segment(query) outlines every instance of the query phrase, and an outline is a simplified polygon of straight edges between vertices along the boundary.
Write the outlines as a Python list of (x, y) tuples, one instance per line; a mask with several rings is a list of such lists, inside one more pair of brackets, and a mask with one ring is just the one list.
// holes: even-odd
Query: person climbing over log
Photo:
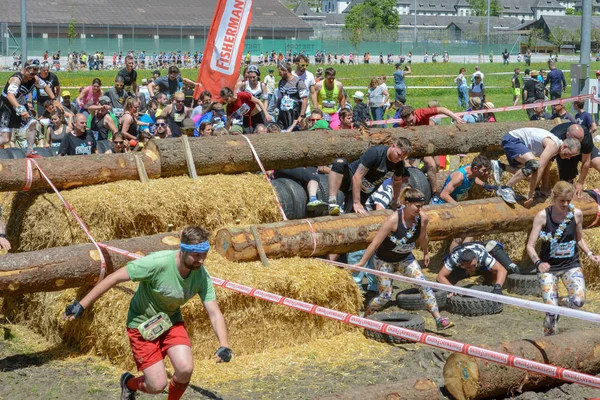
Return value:
[[(600, 265), (600, 257), (590, 250), (583, 236), (583, 213), (571, 203), (575, 192), (575, 187), (570, 183), (563, 181), (558, 181), (553, 188), (548, 207), (538, 213), (533, 222), (526, 249), (531, 260), (535, 265), (544, 303), (572, 308), (581, 308), (585, 301), (585, 281), (580, 262), (578, 246), (594, 264)], [(558, 315), (547, 313), (543, 322), (544, 334), (548, 336), (557, 334)], [(560, 277), (568, 292), (567, 297), (558, 298), (557, 281)], [(539, 256), (535, 248), (538, 237), (542, 241)]]
[(518, 266), (510, 261), (510, 260), (499, 243), (493, 240), (486, 243), (474, 242), (464, 243), (454, 248), (449, 255), (444, 258), (444, 265), (436, 277), (437, 282), (449, 285), (455, 285), (460, 281), (472, 276), (484, 276), (484, 285), (494, 286), (493, 294), (502, 294), (502, 290), (508, 271), (491, 253), (497, 253), (502, 252), (504, 257), (514, 266), (512, 272), (519, 272)]
[[(422, 192), (416, 189), (405, 188), (400, 195), (400, 199), (403, 206), (388, 217), (384, 222), (360, 260), (356, 265), (361, 267), (365, 265), (374, 253), (375, 269), (379, 271), (390, 273), (399, 272), (403, 275), (420, 280), (426, 280), (412, 252), (417, 243), (422, 249), (424, 254), (424, 264), (426, 268), (431, 260), (428, 253), (428, 240), (427, 229), (428, 217), (422, 210), (425, 198)], [(391, 279), (378, 276), (379, 296), (372, 299), (365, 311), (365, 317), (383, 308), (392, 298), (393, 287)], [(428, 310), (436, 320), (436, 326), (438, 331), (450, 328), (455, 325), (446, 318), (440, 316), (438, 306), (432, 289), (418, 286), (421, 296)]]
[[(441, 189), (440, 195), (432, 198), (431, 204), (455, 203), (458, 201), (464, 201), (468, 199), (469, 191), (474, 183), (481, 186), (486, 190), (490, 192), (498, 188), (485, 183), (489, 175), (491, 168), (490, 161), (485, 156), (477, 155), (470, 164), (460, 167), (449, 175)], [(450, 248), (451, 250), (458, 245), (463, 242), (462, 238), (455, 238)], [(464, 241), (468, 242), (472, 241), (472, 237), (465, 237)]]
[(306, 187), (309, 199), (307, 205), (307, 210), (314, 212), (326, 211), (328, 207), (328, 204), (317, 198), (318, 188), (319, 184), (317, 167), (298, 167), (298, 168), (278, 170), (274, 170), (270, 176), (275, 179), (280, 178), (285, 178), (293, 180)]
[[(160, 251), (131, 262), (109, 275), (97, 285), (79, 302), (76, 298), (65, 310), (63, 318), (71, 321), (78, 317), (107, 291), (119, 283), (130, 281), (135, 281), (140, 283), (130, 302), (127, 320), (127, 332), (138, 370), (143, 372), (143, 376), (135, 377), (129, 372), (123, 373), (120, 380), (122, 392), (121, 399), (135, 399), (137, 391), (155, 394), (162, 393), (168, 383), (169, 399), (174, 400), (180, 399), (189, 384), (193, 370), (193, 358), (190, 341), (183, 320), (180, 307), (198, 293), (206, 310), (220, 345), (214, 357), (217, 362), (229, 362), (233, 354), (228, 347), (228, 335), (224, 319), (217, 302), (211, 278), (203, 265), (210, 247), (208, 240), (209, 234), (206, 230), (198, 226), (188, 226), (182, 230), (180, 249)], [(163, 359), (168, 355), (174, 368), (173, 377), (168, 381)]]
[(508, 166), (495, 160), (492, 163), (493, 177), (499, 185), (504, 170), (514, 174), (507, 183), (499, 188), (496, 192), (508, 203), (516, 203), (513, 187), (519, 180), (529, 179), (529, 191), (524, 205), (527, 207), (533, 203), (535, 191), (541, 180), (541, 195), (549, 196), (549, 183), (550, 171), (549, 164), (556, 155), (564, 159), (568, 159), (580, 154), (581, 144), (576, 138), (560, 139), (547, 130), (538, 128), (521, 128), (509, 132), (502, 138), (502, 145), (509, 164)]
[(345, 194), (345, 212), (348, 213), (353, 211), (360, 214), (366, 214), (364, 205), (370, 195), (375, 192), (385, 179), (393, 175), (393, 194), (392, 203), (396, 203), (404, 180), (408, 180), (409, 175), (404, 166), (404, 161), (412, 151), (412, 144), (408, 139), (401, 137), (391, 146), (380, 145), (369, 148), (359, 159), (349, 164), (344, 158), (338, 158), (333, 162), (329, 176), (329, 215), (340, 215), (340, 205), (336, 203), (338, 190), (342, 190)]

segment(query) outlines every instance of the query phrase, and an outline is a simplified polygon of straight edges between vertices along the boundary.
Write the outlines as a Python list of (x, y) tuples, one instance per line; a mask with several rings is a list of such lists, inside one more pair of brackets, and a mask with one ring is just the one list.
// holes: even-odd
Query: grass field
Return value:
[[(407, 102), (414, 107), (426, 107), (430, 100), (438, 100), (441, 105), (455, 111), (462, 111), (457, 109), (457, 94), (455, 88), (432, 88), (438, 86), (454, 86), (453, 80), (462, 66), (466, 67), (468, 75), (474, 72), (475, 64), (445, 63), (412, 64), (412, 76), (407, 76)], [(485, 85), (491, 87), (486, 89), (486, 99), (494, 103), (495, 107), (512, 105), (512, 96), (510, 86), (513, 69), (517, 67), (521, 68), (521, 78), (526, 67), (525, 63), (512, 63), (506, 66), (500, 63), (487, 64), (481, 64), (482, 71), (485, 75)], [(360, 64), (356, 65), (335, 65), (337, 76), (345, 86), (364, 87), (364, 89), (351, 89), (347, 90), (349, 94), (353, 94), (356, 90), (366, 91), (370, 78), (384, 74), (390, 78), (395, 70), (394, 66), (375, 64)], [(111, 86), (116, 72), (112, 71), (78, 71), (74, 72), (61, 72), (57, 74), (63, 87), (78, 87), (90, 85), (93, 78), (100, 78), (104, 86)], [(512, 111), (496, 115), (499, 121), (526, 119), (523, 111)], [(181, 74), (188, 79), (197, 80), (197, 69), (184, 69)], [(565, 75), (568, 85), (570, 63), (557, 63), (557, 68), (565, 70)], [(152, 70), (140, 70), (138, 74), (138, 80), (151, 77)], [(546, 63), (532, 63), (530, 69), (548, 69)], [(8, 72), (0, 72), (0, 82), (5, 82), (12, 73)], [(390, 96), (394, 97), (393, 80), (388, 79), (388, 87), (390, 87)], [(591, 71), (600, 70), (600, 62), (592, 62)], [(269, 67), (260, 67), (262, 77), (266, 74)], [(314, 73), (318, 66), (310, 65), (309, 70)], [(431, 88), (415, 88), (417, 86)], [(568, 88), (567, 95), (571, 92)], [(165, 74), (166, 70), (161, 71)]]

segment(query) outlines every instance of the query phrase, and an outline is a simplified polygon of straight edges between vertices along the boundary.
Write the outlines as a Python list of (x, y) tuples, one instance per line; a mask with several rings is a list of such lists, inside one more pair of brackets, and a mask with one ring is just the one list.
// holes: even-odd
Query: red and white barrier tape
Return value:
[(583, 320), (596, 323), (600, 323), (600, 314), (597, 314), (569, 308), (545, 304), (534, 301), (521, 299), (505, 295), (494, 294), (475, 290), (457, 286), (443, 284), (436, 282), (427, 281), (411, 278), (396, 274), (389, 273), (357, 266), (324, 259), (319, 260), (337, 266), (391, 279), (444, 291), (451, 293), (457, 293), (486, 300), (502, 303), (552, 314), (556, 314)]
[(241, 135), (248, 143), (250, 147), (252, 153), (260, 168), (263, 173), (265, 178), (270, 185), (274, 195), (276, 203), (282, 216), (284, 221), (288, 220), (283, 209), (279, 200), (277, 194), (265, 169), (254, 147), (249, 138), (245, 135)]
[[(517, 106), (512, 106), (500, 107), (489, 109), (476, 110), (453, 113), (457, 116), (462, 116), (472, 114), (477, 114), (501, 112), (509, 111), (524, 110), (533, 108), (549, 106), (583, 100), (590, 100), (593, 102), (598, 102), (595, 98), (595, 87), (593, 93), (584, 95), (558, 99), (525, 104)], [(393, 123), (400, 123), (403, 119), (391, 119), (387, 120), (372, 121), (366, 122), (370, 125), (379, 125)], [(442, 114), (438, 114), (432, 118), (443, 118), (448, 116)]]
[[(434, 347), (474, 357), (536, 373), (569, 382), (578, 383), (582, 385), (600, 389), (600, 378), (587, 374), (495, 351), (425, 333), (415, 331), (360, 317), (347, 313), (319, 306), (250, 287), (211, 276), (214, 285), (236, 292), (291, 308), (304, 312), (334, 320), (358, 327), (376, 331), (403, 339), (428, 345)], [(99, 244), (104, 248), (135, 259), (142, 258), (140, 255), (110, 246)]]
[(98, 283), (103, 279), (106, 273), (106, 262), (103, 254), (98, 244), (93, 237), (87, 227), (68, 202), (67, 202), (41, 168), (35, 159), (26, 158), (27, 174), (27, 180), (23, 190), (30, 190), (33, 177), (33, 169), (31, 164), (34, 164), (42, 176), (47, 182), (67, 209), (73, 216), (98, 251), (101, 263), (101, 269)]

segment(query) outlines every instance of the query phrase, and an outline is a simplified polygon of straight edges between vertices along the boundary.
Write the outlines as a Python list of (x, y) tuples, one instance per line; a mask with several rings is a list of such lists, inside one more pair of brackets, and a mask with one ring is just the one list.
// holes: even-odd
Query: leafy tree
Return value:
[(74, 16), (74, 7), (72, 7), (72, 11), (71, 16), (68, 22), (68, 54), (71, 54), (71, 46), (72, 40), (76, 38), (77, 34), (76, 29), (76, 20)]
[(565, 13), (567, 14), (565, 15), (569, 15), (571, 16), (575, 14), (575, 9), (573, 8), (566, 8)]
[(574, 47), (574, 48), (578, 46), (581, 42), (581, 30), (582, 29), (578, 28), (576, 30), (572, 31), (567, 31), (567, 36), (568, 40)]
[(569, 31), (560, 27), (556, 27), (553, 31), (551, 31), (548, 37), (548, 41), (554, 44), (558, 47), (560, 52), (560, 47), (566, 42), (569, 37)]
[(356, 48), (361, 41), (366, 40), (380, 40), (384, 39), (396, 41), (397, 37), (397, 33), (400, 17), (396, 8), (396, 4), (395, 0), (366, 0), (364, 3), (354, 6), (345, 17), (345, 26), (343, 30), (344, 37)]
[[(475, 13), (476, 16), (487, 16), (487, 0), (467, 0), (467, 2), (471, 7)], [(499, 16), (503, 8), (502, 7), (497, 0), (490, 0), (490, 16)]]
[(531, 29), (527, 40), (527, 44), (528, 48), (533, 49), (537, 52), (537, 44), (540, 39), (544, 36), (543, 31), (542, 29), (534, 28), (532, 29)]
[(592, 43), (594, 43), (596, 47), (596, 51), (599, 51), (600, 45), (600, 29), (598, 28), (593, 28), (591, 34), (591, 39)]

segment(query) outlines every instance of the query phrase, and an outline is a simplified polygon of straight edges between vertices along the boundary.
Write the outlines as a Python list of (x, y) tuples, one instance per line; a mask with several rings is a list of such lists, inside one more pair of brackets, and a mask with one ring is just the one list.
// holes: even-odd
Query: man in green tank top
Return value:
[(330, 126), (334, 125), (339, 125), (339, 117), (337, 114), (338, 110), (346, 107), (343, 84), (335, 79), (336, 75), (336, 70), (330, 67), (325, 70), (325, 79), (318, 82), (315, 85), (312, 101), (316, 108), (320, 108), (325, 114), (329, 115), (330, 122)]

